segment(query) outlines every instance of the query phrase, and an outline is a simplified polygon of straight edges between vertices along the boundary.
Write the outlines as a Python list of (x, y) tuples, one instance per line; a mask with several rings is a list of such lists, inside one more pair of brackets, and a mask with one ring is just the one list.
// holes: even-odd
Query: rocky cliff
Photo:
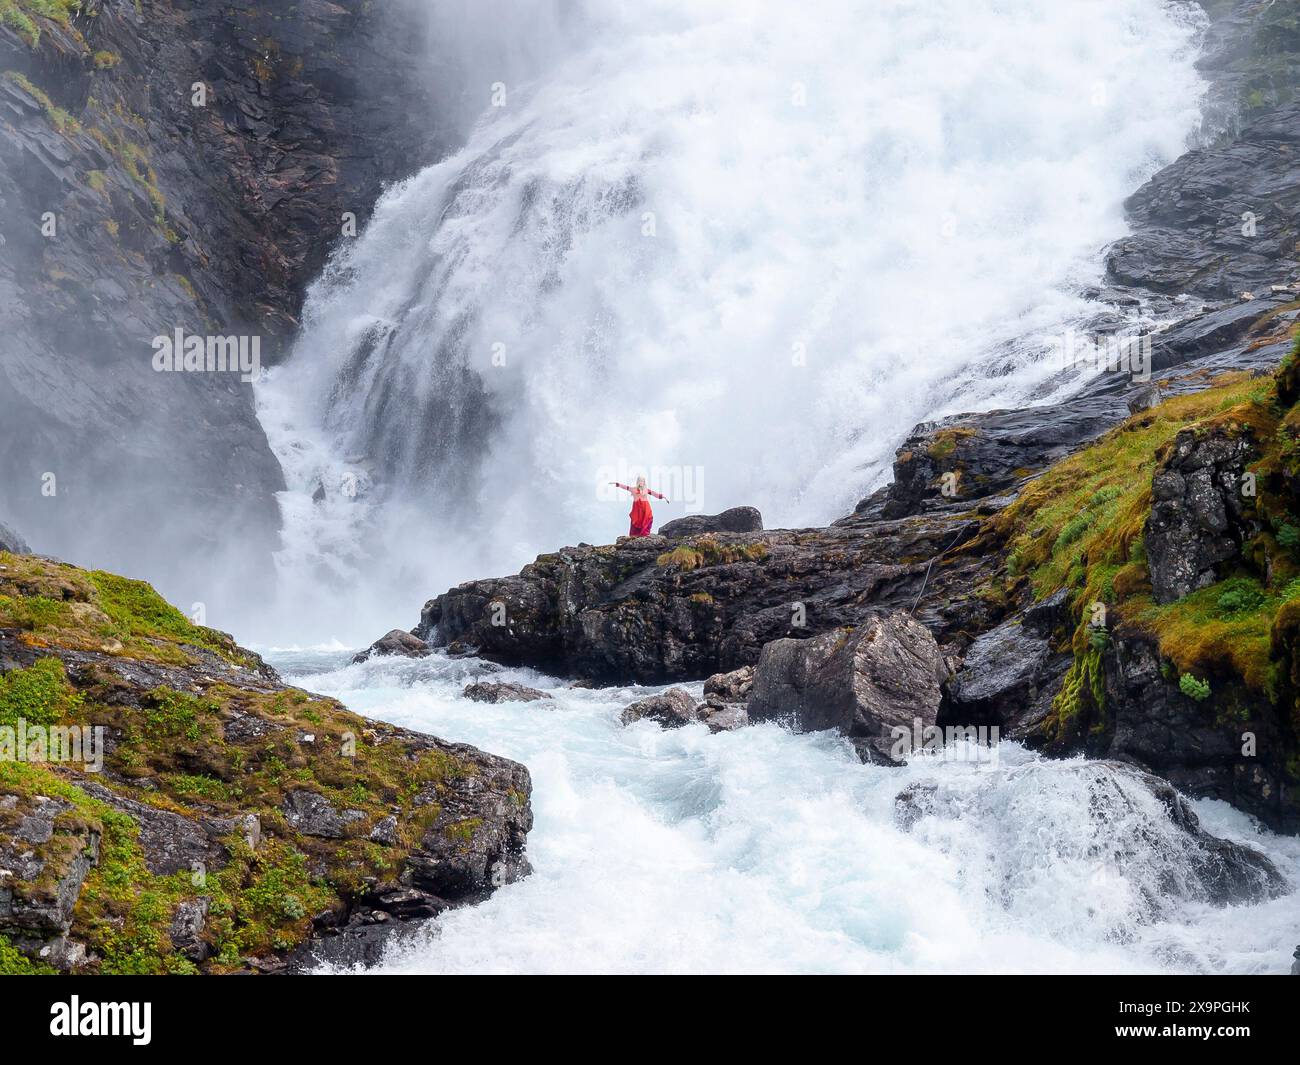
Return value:
[(58, 970), (124, 974), (273, 971), (321, 957), (344, 961), (370, 959), (390, 930), (485, 896), (527, 872), (524, 848), (531, 821), (529, 773), (523, 766), (472, 748), (360, 718), (334, 701), (282, 684), (271, 669), (224, 634), (193, 625), (145, 584), (28, 555), (0, 553), (0, 973)]
[(152, 338), (175, 335), (258, 337), (263, 363), (273, 362), (293, 336), (306, 287), (334, 245), (363, 223), (383, 183), (406, 176), (436, 155), (442, 140), (429, 82), (423, 5), (403, 0), (381, 4), (326, 0), (208, 3), (179, 0), (1, 0), (0, 5), (0, 422), (0, 509), (44, 551), (141, 573), (208, 605), (221, 600), (220, 575), (266, 571), (279, 527), (274, 497), (283, 480), (254, 413), (251, 386), (235, 372), (154, 372)]

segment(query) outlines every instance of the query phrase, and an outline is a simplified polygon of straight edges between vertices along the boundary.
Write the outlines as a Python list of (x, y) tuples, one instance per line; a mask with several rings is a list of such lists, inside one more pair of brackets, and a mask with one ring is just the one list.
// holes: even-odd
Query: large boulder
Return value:
[(414, 658), (423, 657), (431, 653), (429, 646), (420, 638), (407, 631), (394, 629), (352, 658), (353, 663), (363, 663), (373, 657), (384, 656), (400, 656)]
[[(388, 927), (478, 900), (529, 872), (524, 843), (532, 822), (526, 767), (472, 748), (360, 717), (333, 700), (286, 686), (253, 654), (218, 632), (193, 626), (145, 585), (132, 581), (130, 622), (153, 633), (126, 646), (96, 639), (116, 579), (32, 555), (19, 566), (0, 567), (0, 681), (18, 691), (30, 690), (76, 723), (95, 729), (94, 751), (77, 749), (74, 760), (32, 761), (0, 781), (0, 934), (34, 965), (91, 972), (229, 971), (233, 964), (276, 972), (294, 947), (362, 926)], [(39, 642), (18, 624), (36, 598), (66, 605), (56, 624), (41, 626)], [(159, 903), (127, 910), (121, 884)], [(270, 909), (262, 897), (272, 880), (278, 885)], [(130, 944), (120, 938), (127, 913), (133, 929)], [(224, 899), (212, 896), (218, 874)]]
[(1154, 500), (1144, 533), (1154, 599), (1159, 603), (1169, 603), (1216, 582), (1222, 575), (1222, 564), (1238, 557), (1252, 521), (1248, 513), (1249, 497), (1243, 494), (1244, 475), (1255, 454), (1247, 437), (1218, 427), (1201, 436), (1191, 428), (1178, 433), (1170, 451), (1153, 477), (1152, 489)]
[(660, 535), (670, 538), (676, 538), (712, 532), (725, 532), (738, 533), (759, 532), (763, 530), (763, 522), (761, 514), (755, 507), (741, 506), (726, 510), (716, 515), (689, 515), (666, 523), (659, 530)]
[(625, 726), (640, 720), (652, 720), (665, 728), (678, 728), (697, 720), (697, 703), (683, 688), (671, 688), (666, 691), (636, 702), (625, 708), (620, 719)]
[(874, 616), (858, 629), (833, 631), (807, 640), (781, 639), (768, 644), (760, 656), (746, 709), (750, 721), (790, 720), (799, 731), (837, 730), (851, 739), (863, 760), (895, 764), (906, 760), (895, 751), (895, 728), (911, 737), (917, 719), (923, 727), (935, 725), (947, 669), (940, 649), (928, 629), (903, 612)]
[(477, 682), (467, 686), (462, 693), (464, 697), (476, 702), (496, 704), (506, 702), (527, 702), (553, 699), (549, 693), (516, 682)]
[(755, 670), (753, 666), (745, 666), (732, 671), (714, 675), (706, 680), (703, 691), (704, 701), (699, 708), (699, 717), (712, 732), (732, 731), (748, 724), (748, 715), (745, 705), (752, 690)]
[[(940, 716), (940, 724), (967, 725), (994, 725), (1021, 730), (1044, 719), (1072, 658), (1070, 654), (1053, 651), (1046, 633), (1032, 627), (1028, 619), (1017, 618), (1006, 621), (978, 637), (967, 650), (958, 671), (946, 685), (944, 708)], [(1037, 624), (1051, 625), (1052, 611), (1041, 607), (1035, 616)]]

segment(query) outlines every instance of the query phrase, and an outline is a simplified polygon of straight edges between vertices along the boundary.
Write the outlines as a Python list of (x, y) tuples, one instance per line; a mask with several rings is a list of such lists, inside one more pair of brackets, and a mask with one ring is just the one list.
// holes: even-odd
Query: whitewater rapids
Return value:
[[(493, 673), (491, 679), (518, 680), (552, 693), (554, 702), (482, 704), (463, 699), (461, 689), (491, 668), (474, 659), (377, 660), (348, 666), (349, 651), (291, 651), (268, 655), (290, 682), (337, 697), (360, 713), (473, 744), (527, 764), (532, 775), (535, 824), (527, 843), (534, 874), (472, 907), (451, 912), (428, 924), (415, 940), (392, 948), (377, 972), (400, 973), (1286, 973), (1296, 935), (1297, 893), (1256, 905), (1216, 908), (1183, 887), (1187, 845), (1154, 798), (1137, 794), (1133, 807), (1095, 809), (1082, 760), (1053, 762), (1004, 744), (996, 766), (926, 760), (899, 770), (861, 765), (846, 744), (831, 734), (794, 735), (770, 724), (712, 736), (699, 724), (668, 732), (647, 721), (624, 729), (618, 713), (648, 688), (579, 689), (527, 669)], [(1206, 830), (1264, 850), (1294, 888), (1300, 885), (1300, 839), (1274, 836), (1221, 802), (1194, 804)], [(904, 832), (895, 819), (895, 796), (909, 783), (939, 781), (954, 799)]]

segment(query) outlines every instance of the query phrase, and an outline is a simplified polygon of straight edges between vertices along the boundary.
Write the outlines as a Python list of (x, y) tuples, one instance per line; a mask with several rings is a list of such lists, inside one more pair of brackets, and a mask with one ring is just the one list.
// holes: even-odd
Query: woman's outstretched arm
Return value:
[(612, 485), (630, 492), (635, 491), (631, 486), (618, 482), (608, 482)]

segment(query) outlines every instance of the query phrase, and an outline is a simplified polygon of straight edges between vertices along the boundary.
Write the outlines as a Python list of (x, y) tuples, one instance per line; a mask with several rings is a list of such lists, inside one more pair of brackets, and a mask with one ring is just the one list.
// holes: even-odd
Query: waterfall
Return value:
[(297, 349), (258, 389), (260, 416), (286, 472), (281, 583), (298, 625), (359, 639), (414, 613), (422, 599), (466, 578), (516, 569), (539, 552), (577, 541), (607, 542), (626, 529), (625, 505), (602, 486), (644, 472), (673, 502), (657, 518), (752, 503), (772, 526), (829, 522), (886, 478), (894, 448), (915, 422), (945, 413), (1021, 403), (1060, 368), (1045, 340), (1083, 318), (1105, 245), (1124, 233), (1122, 199), (1183, 149), (1197, 124), (1202, 85), (1192, 66), (1203, 16), (1195, 5), (1157, 0), (831, 0), (814, 8), (761, 0), (597, 0), (537, 6), (526, 24), (511, 22), (511, 6), (452, 4), (444, 25), (461, 87), (457, 105), (480, 109), (460, 150), (387, 191), (359, 238), (345, 242), (309, 294)]

